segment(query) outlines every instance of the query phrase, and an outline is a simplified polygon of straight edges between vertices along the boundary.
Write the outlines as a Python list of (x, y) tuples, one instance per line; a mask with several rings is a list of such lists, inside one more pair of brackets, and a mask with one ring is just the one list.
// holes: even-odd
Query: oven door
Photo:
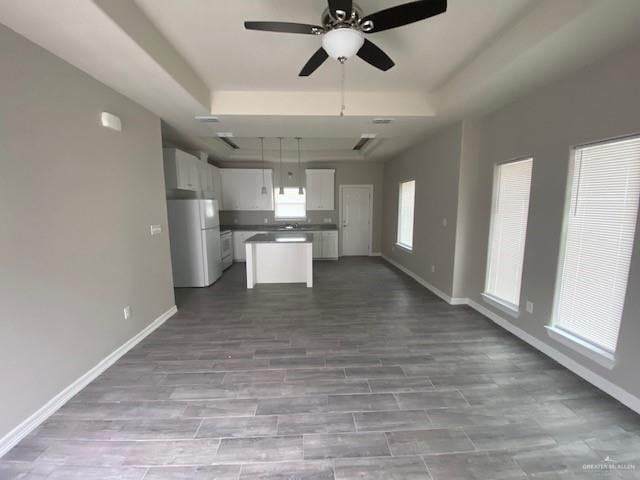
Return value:
[(221, 236), (221, 254), (222, 258), (229, 256), (233, 256), (233, 247), (232, 234), (228, 233)]

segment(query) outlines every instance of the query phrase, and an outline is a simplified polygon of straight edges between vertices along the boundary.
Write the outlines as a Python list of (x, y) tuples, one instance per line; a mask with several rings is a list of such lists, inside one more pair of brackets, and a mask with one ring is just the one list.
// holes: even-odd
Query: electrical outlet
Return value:
[(447, 227), (448, 225), (448, 221), (447, 217), (443, 217), (442, 220), (442, 225), (443, 227)]
[(526, 301), (526, 312), (531, 313), (533, 313), (534, 306), (533, 302), (529, 301)]
[(125, 306), (123, 310), (125, 320), (129, 320), (131, 316), (131, 307), (129, 306)]
[(162, 226), (160, 225), (152, 225), (151, 224), (150, 229), (151, 236), (159, 235), (162, 231)]
[(436, 269), (436, 267), (433, 263), (431, 266), (431, 273), (435, 273)]
[(268, 224), (268, 218), (264, 218), (263, 220), (264, 224)]

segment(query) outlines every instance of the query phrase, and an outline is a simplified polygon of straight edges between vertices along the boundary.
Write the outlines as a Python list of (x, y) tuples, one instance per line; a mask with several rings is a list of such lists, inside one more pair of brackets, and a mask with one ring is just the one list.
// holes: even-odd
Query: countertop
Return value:
[(221, 225), (220, 227), (221, 231), (229, 230), (234, 231), (244, 231), (291, 232), (318, 231), (336, 231), (338, 229), (336, 224), (301, 224), (297, 227), (290, 229), (285, 228), (285, 224), (267, 224), (245, 225), (238, 225), (235, 224), (231, 225)]
[(298, 244), (305, 243), (313, 243), (313, 235), (307, 233), (293, 232), (280, 232), (276, 233), (256, 234), (246, 240), (246, 243), (294, 243)]

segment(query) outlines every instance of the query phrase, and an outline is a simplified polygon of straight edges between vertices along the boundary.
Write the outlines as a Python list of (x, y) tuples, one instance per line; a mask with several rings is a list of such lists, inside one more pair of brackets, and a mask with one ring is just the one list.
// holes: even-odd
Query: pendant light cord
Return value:
[(283, 137), (279, 137), (280, 149), (280, 192), (279, 190), (280, 195), (284, 195), (284, 191), (283, 172), (283, 164), (282, 166), (283, 158), (283, 152), (282, 147)]
[(298, 150), (298, 165), (299, 185), (299, 195), (301, 195), (304, 193), (302, 180), (301, 171), (301, 138), (297, 136)]
[(262, 177), (263, 183), (262, 187), (264, 188), (266, 187), (265, 180), (265, 167), (264, 148), (264, 137), (261, 137), (261, 149), (262, 169)]

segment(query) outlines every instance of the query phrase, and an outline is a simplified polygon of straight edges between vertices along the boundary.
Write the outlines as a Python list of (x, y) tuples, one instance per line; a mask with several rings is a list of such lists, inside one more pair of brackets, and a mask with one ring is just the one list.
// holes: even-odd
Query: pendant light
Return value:
[(280, 147), (280, 183), (279, 194), (284, 196), (285, 192), (283, 178), (283, 152), (282, 147), (283, 137), (279, 137)]
[(266, 186), (265, 179), (265, 168), (264, 147), (264, 137), (260, 137), (261, 143), (261, 148), (262, 170), (262, 183), (261, 194), (263, 195), (267, 195), (268, 193)]
[(298, 145), (298, 166), (299, 186), (298, 195), (303, 195), (304, 194), (304, 190), (302, 181), (301, 168), (301, 150), (300, 145), (301, 141), (301, 137), (296, 137)]

